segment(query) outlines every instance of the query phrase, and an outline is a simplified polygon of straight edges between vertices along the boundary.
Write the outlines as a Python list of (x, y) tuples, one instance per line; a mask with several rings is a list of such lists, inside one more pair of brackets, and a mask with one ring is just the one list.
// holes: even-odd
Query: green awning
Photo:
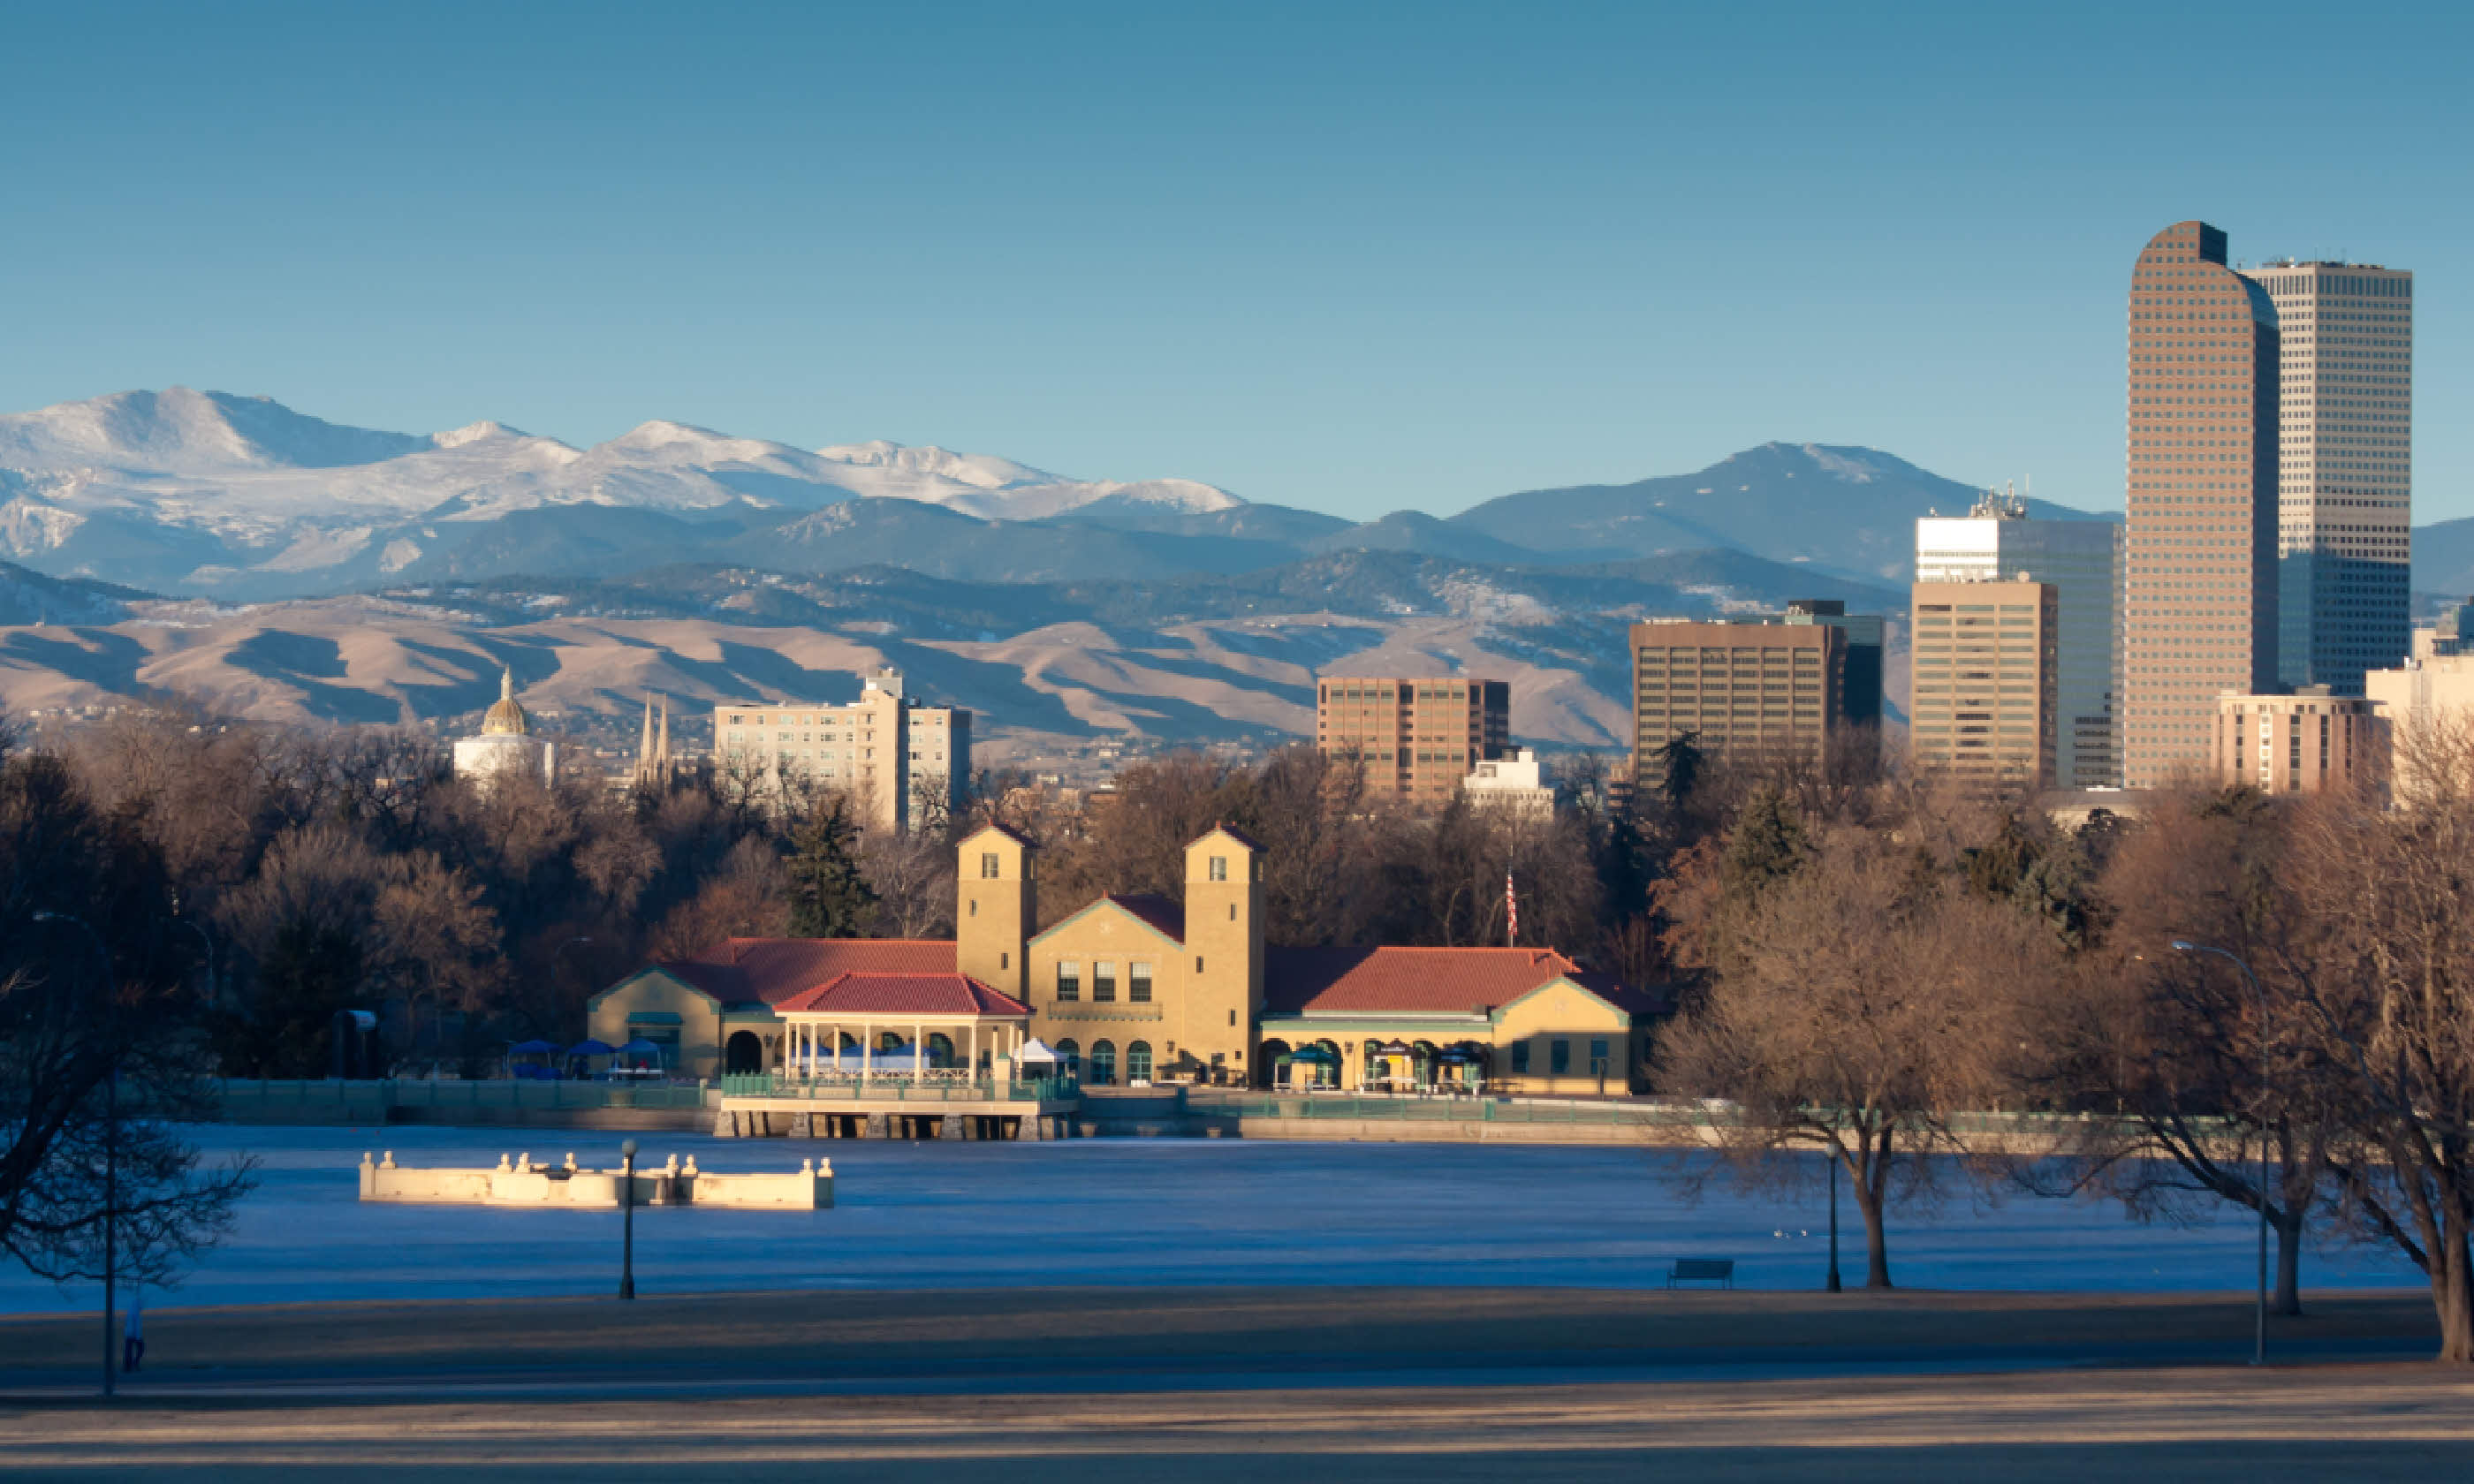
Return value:
[(628, 1014), (626, 1020), (627, 1024), (657, 1024), (675, 1025), (683, 1023), (681, 1017), (675, 1013), (660, 1012), (637, 1012)]

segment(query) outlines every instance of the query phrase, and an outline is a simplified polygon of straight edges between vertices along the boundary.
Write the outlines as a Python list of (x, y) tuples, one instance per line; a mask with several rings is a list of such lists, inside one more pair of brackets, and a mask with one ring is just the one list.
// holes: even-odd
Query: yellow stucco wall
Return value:
[[(1591, 1070), (1591, 1041), (1598, 1039), (1607, 1041), (1608, 1067), (1603, 1089), (1613, 1094), (1630, 1090), (1634, 1082), (1639, 1037), (1629, 1025), (1629, 1017), (1574, 984), (1558, 980), (1501, 1009), (1495, 1017), (1492, 1080), (1504, 1089), (1527, 1093), (1593, 1093), (1601, 1089), (1600, 1078)], [(1566, 1043), (1569, 1068), (1560, 1077), (1554, 1071), (1554, 1042)], [(1515, 1072), (1515, 1045), (1524, 1041), (1529, 1045), (1528, 1072)]]
[(654, 968), (641, 970), (588, 1000), (587, 1035), (616, 1047), (632, 1039), (627, 1017), (637, 1013), (672, 1014), (679, 1016), (678, 1064), (672, 1068), (677, 1075), (706, 1078), (720, 1076), (721, 1007), (718, 1002), (664, 970)]
[[(1181, 946), (1124, 909), (1104, 901), (1056, 925), (1029, 945), (1029, 1001), (1034, 1008), (1031, 1033), (1055, 1047), (1062, 1041), (1074, 1041), (1087, 1074), (1094, 1042), (1105, 1039), (1117, 1049), (1116, 1079), (1121, 1085), (1127, 1078), (1127, 1050), (1134, 1041), (1147, 1041), (1152, 1052), (1154, 1078), (1167, 1076), (1185, 1046), (1176, 1043), (1176, 1009), (1190, 992), (1190, 975)], [(1137, 961), (1152, 965), (1152, 1001), (1147, 1005), (1128, 1002), (1129, 966)], [(1116, 1001), (1101, 1004), (1092, 1000), (1094, 965), (1104, 959), (1116, 965)], [(1079, 1001), (1060, 1003), (1056, 997), (1056, 967), (1065, 960), (1080, 965)]]

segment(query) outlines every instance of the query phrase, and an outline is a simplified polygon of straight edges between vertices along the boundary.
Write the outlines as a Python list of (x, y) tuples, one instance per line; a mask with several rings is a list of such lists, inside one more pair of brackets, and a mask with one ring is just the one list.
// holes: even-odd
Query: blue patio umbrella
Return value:
[(588, 1039), (566, 1048), (566, 1054), (572, 1056), (606, 1056), (614, 1053), (615, 1048), (597, 1039)]
[(557, 1053), (561, 1048), (556, 1044), (544, 1040), (534, 1040), (512, 1045), (509, 1054), (521, 1056), (530, 1055), (545, 1055)]

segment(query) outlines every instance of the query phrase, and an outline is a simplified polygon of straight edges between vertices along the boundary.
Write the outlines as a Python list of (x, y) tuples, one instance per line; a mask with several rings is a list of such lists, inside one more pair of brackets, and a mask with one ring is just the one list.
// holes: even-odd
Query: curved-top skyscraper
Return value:
[(2158, 786), (2180, 764), (2211, 768), (2218, 695), (2223, 691), (2261, 692), (2273, 686), (2278, 671), (2277, 539), (2278, 517), (2279, 337), (2275, 306), (2263, 288), (2227, 267), (2225, 233), (2191, 220), (2167, 228), (2149, 241), (2134, 267), (2128, 317), (2127, 467), (2122, 696), (2124, 782), (2132, 788)]

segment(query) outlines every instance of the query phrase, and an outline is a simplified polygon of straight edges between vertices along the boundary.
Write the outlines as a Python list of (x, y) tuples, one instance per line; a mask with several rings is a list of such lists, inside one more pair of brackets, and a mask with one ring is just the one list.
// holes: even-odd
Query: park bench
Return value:
[(1666, 1277), (1665, 1287), (1671, 1290), (1683, 1283), (1700, 1281), (1716, 1282), (1732, 1290), (1734, 1263), (1733, 1259), (1679, 1258), (1674, 1260)]

